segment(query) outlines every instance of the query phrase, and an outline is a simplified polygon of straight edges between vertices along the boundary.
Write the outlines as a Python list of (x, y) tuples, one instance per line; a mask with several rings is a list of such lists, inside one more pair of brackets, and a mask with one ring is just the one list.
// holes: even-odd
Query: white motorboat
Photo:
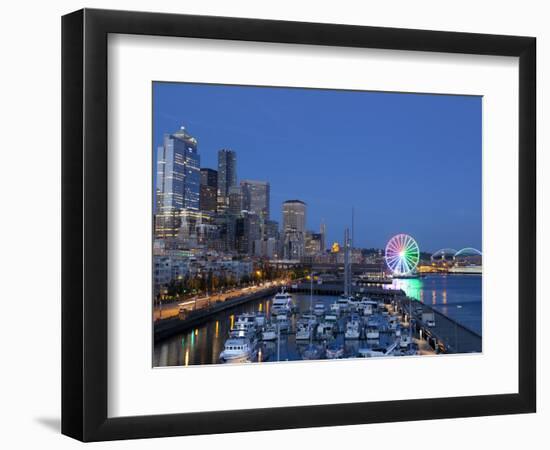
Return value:
[(220, 361), (229, 363), (248, 362), (253, 358), (255, 351), (254, 347), (251, 342), (247, 339), (243, 338), (231, 338), (226, 341), (224, 345), (224, 350), (220, 354)]
[(272, 298), (272, 303), (271, 310), (273, 314), (290, 314), (293, 309), (292, 297), (289, 293), (285, 292), (284, 288)]
[(252, 343), (252, 341), (256, 341), (256, 330), (254, 329), (234, 328), (230, 330), (229, 335), (230, 338), (246, 338), (250, 340)]
[(338, 318), (338, 316), (334, 314), (328, 313), (324, 316), (325, 321), (330, 322), (336, 324), (337, 324)]
[(358, 311), (360, 307), (361, 303), (361, 301), (360, 299), (353, 296), (349, 296), (348, 301), (348, 310), (354, 311)]
[(298, 340), (308, 340), (313, 337), (311, 335), (312, 331), (312, 325), (307, 322), (303, 321), (300, 321), (297, 326), (296, 335), (295, 339)]
[(367, 320), (367, 326), (370, 327), (377, 327), (380, 325), (380, 321), (379, 317), (375, 316), (369, 316)]
[(277, 314), (273, 319), (273, 323), (277, 326), (279, 327), (280, 332), (285, 332), (289, 330), (290, 324), (288, 317), (286, 314)]
[(256, 328), (256, 315), (252, 313), (245, 313), (237, 316), (233, 326), (234, 329), (239, 329), (248, 330)]
[(363, 298), (358, 306), (358, 310), (362, 312), (364, 316), (368, 316), (372, 315), (377, 307), (377, 302), (373, 300), (368, 299), (367, 297), (363, 297)]
[(346, 295), (342, 295), (337, 299), (337, 303), (339, 306), (341, 311), (343, 311), (347, 310), (350, 297)]
[(277, 326), (273, 324), (271, 324), (266, 326), (262, 332), (262, 340), (265, 341), (272, 341), (277, 339)]
[(317, 339), (321, 340), (325, 340), (333, 338), (334, 334), (334, 323), (324, 321), (324, 322), (319, 323), (317, 327)]
[(378, 327), (368, 326), (367, 326), (365, 334), (366, 339), (369, 340), (374, 340), (379, 339), (380, 334), (379, 331)]
[(359, 339), (361, 334), (361, 324), (358, 316), (353, 315), (350, 319), (346, 324), (345, 337), (345, 339)]
[(335, 314), (339, 314), (341, 312), (341, 308), (339, 303), (336, 302), (330, 305), (330, 311)]
[(318, 316), (323, 315), (325, 312), (326, 307), (325, 307), (324, 303), (316, 303), (313, 310), (314, 314)]
[(317, 323), (317, 316), (313, 314), (302, 314), (300, 320), (300, 321), (305, 322), (313, 326), (314, 325)]

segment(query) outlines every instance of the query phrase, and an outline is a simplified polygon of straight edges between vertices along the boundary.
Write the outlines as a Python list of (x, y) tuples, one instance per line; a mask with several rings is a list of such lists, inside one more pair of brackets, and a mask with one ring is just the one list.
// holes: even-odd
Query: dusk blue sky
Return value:
[(217, 151), (222, 148), (236, 150), (238, 179), (267, 180), (271, 185), (271, 218), (280, 222), (282, 201), (297, 198), (307, 203), (307, 227), (318, 231), (322, 219), (326, 222), (329, 243), (343, 240), (344, 228), (351, 225), (351, 209), (355, 207), (355, 246), (383, 248), (390, 237), (398, 233), (409, 233), (416, 239), (421, 250), (434, 251), (443, 247), (481, 247), (481, 97), (283, 88), (253, 87), (176, 83), (153, 83), (153, 152), (162, 142), (163, 134), (176, 131), (182, 124), (197, 141), (202, 166), (217, 169)]

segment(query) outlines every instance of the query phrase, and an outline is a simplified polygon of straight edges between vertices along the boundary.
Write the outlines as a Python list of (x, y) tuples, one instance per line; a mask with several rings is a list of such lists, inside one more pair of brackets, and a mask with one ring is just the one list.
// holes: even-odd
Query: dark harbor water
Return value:
[[(209, 322), (181, 335), (168, 339), (155, 346), (153, 361), (154, 366), (190, 365), (203, 364), (219, 364), (219, 356), (237, 315), (244, 313), (257, 312), (264, 312), (268, 321), (271, 317), (271, 297), (265, 299), (255, 301), (215, 315)], [(310, 295), (298, 294), (292, 294), (293, 300), (298, 308), (298, 312), (290, 317), (290, 333), (281, 333), (278, 349), (276, 341), (262, 343), (256, 362), (296, 360), (302, 359), (302, 353), (310, 343), (308, 340), (295, 342), (295, 333), (297, 317), (300, 313), (310, 313)], [(336, 337), (335, 343), (343, 344), (346, 354), (355, 354), (364, 340), (350, 341), (344, 342), (343, 335)], [(313, 303), (323, 303), (328, 311), (332, 302), (333, 304), (337, 297), (313, 295)]]
[[(162, 366), (218, 364), (220, 354), (237, 315), (247, 312), (263, 312), (270, 319), (271, 297), (236, 307), (213, 316), (209, 322), (185, 333), (166, 340), (154, 346), (153, 363), (155, 367)], [(419, 279), (394, 280), (394, 287), (402, 289), (410, 296), (435, 308), (442, 313), (456, 320), (472, 330), (481, 334), (481, 276), (471, 275), (434, 275)], [(279, 347), (276, 341), (262, 343), (256, 359), (257, 362), (296, 360), (302, 359), (302, 354), (310, 341), (296, 341), (293, 332), (281, 334)], [(364, 339), (352, 341), (344, 340), (340, 333), (334, 342), (344, 346), (345, 355), (356, 355), (359, 349), (373, 345)], [(291, 294), (298, 308), (298, 313), (308, 313), (310, 309), (310, 296), (305, 294)], [(324, 303), (327, 309), (338, 297), (313, 295), (313, 304), (320, 302)], [(290, 317), (291, 331), (296, 329), (296, 314)], [(379, 345), (386, 345), (385, 336), (381, 334)]]
[(401, 289), (409, 296), (421, 302), (431, 306), (438, 311), (481, 335), (482, 331), (482, 275), (437, 274), (415, 279), (394, 279), (391, 287)]

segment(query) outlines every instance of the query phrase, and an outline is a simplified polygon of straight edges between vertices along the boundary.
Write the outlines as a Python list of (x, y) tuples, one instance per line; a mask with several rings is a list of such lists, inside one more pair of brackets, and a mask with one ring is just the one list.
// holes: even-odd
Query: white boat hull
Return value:
[(296, 335), (295, 339), (298, 340), (309, 340), (310, 338), (310, 332), (297, 332)]
[(274, 332), (266, 332), (262, 333), (262, 340), (265, 341), (272, 341), (277, 339), (277, 334)]
[(243, 353), (239, 354), (227, 353), (225, 351), (220, 354), (220, 361), (227, 363), (239, 363), (248, 362), (252, 356), (250, 352)]
[(360, 337), (360, 333), (357, 331), (346, 331), (345, 334), (345, 339), (352, 340), (361, 338)]

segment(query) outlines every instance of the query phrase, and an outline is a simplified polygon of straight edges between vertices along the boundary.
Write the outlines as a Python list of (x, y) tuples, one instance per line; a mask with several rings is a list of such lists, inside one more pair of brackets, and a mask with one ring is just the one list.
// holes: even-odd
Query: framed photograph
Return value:
[(62, 240), (62, 433), (83, 441), (93, 441), (536, 412), (535, 176), (536, 172), (536, 38), (357, 26), (84, 9), (62, 19)]

